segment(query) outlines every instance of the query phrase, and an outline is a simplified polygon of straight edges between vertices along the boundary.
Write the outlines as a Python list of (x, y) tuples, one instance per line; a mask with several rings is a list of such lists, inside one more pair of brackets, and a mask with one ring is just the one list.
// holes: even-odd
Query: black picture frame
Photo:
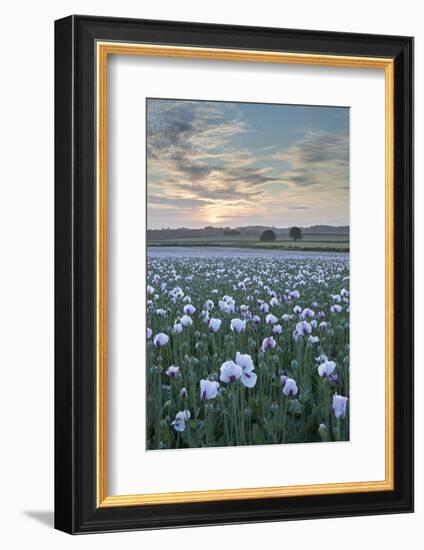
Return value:
[[(74, 15), (55, 21), (55, 528), (72, 534), (137, 529), (145, 529), (397, 513), (413, 511), (413, 39), (409, 37), (342, 33), (300, 30), (141, 20)], [(309, 53), (341, 56), (386, 57), (394, 60), (394, 206), (394, 312), (396, 323), (394, 346), (394, 474), (394, 491), (388, 491), (176, 504), (98, 508), (96, 502), (96, 162), (95, 44), (97, 40)]]

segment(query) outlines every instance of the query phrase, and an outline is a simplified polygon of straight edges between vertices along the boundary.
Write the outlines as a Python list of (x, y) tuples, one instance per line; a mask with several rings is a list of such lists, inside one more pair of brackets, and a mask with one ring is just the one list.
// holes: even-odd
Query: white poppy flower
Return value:
[(229, 309), (227, 302), (220, 300), (218, 303), (219, 310), (223, 313), (227, 313)]
[(272, 314), (268, 314), (266, 317), (266, 323), (269, 324), (273, 324), (277, 323), (278, 320), (277, 317)]
[(315, 313), (310, 308), (306, 308), (302, 311), (301, 315), (302, 319), (306, 320), (305, 319), (314, 317)]
[(264, 313), (268, 313), (269, 309), (269, 305), (267, 303), (263, 303), (260, 307), (261, 312)]
[(173, 327), (173, 330), (176, 335), (178, 335), (182, 333), (183, 331), (183, 325), (180, 323), (175, 323)]
[(319, 342), (319, 337), (317, 336), (310, 335), (308, 339), (309, 343), (314, 344)]
[(333, 304), (330, 309), (331, 312), (334, 313), (340, 313), (342, 311), (342, 307), (341, 306), (337, 304)]
[(296, 314), (300, 314), (302, 311), (301, 307), (297, 305), (293, 308), (293, 312)]
[(161, 317), (165, 317), (167, 313), (166, 310), (162, 309), (157, 309), (156, 312), (157, 315)]
[(157, 347), (162, 347), (168, 344), (169, 338), (166, 334), (162, 333), (158, 333), (154, 338), (154, 345)]
[(282, 334), (283, 330), (281, 325), (279, 324), (275, 324), (272, 329), (273, 334)]
[(222, 322), (220, 319), (216, 318), (212, 318), (209, 320), (209, 324), (208, 327), (210, 332), (217, 333), (219, 330), (221, 326)]
[(218, 389), (220, 385), (217, 381), (213, 381), (207, 380), (202, 379), (201, 381), (200, 379), (200, 399), (203, 400), (207, 400), (212, 399), (216, 397), (218, 393)]
[(171, 365), (167, 370), (165, 373), (168, 377), (173, 378), (174, 378), (179, 374), (180, 368), (177, 366)]
[(318, 372), (320, 377), (328, 377), (332, 374), (336, 367), (336, 363), (333, 361), (326, 361), (322, 363), (321, 363), (318, 368)]
[(345, 416), (347, 406), (348, 398), (340, 395), (335, 394), (334, 396), (333, 394), (333, 407), (332, 405), (333, 412), (336, 418), (340, 418)]
[(192, 315), (196, 310), (196, 309), (191, 303), (186, 305), (185, 305), (183, 309), (184, 313), (188, 315)]
[(246, 324), (246, 321), (240, 320), (242, 319), (234, 318), (236, 319), (232, 319), (230, 324), (231, 330), (237, 334), (244, 332)]
[(233, 382), (237, 380), (241, 377), (243, 371), (242, 368), (231, 360), (230, 360), (223, 363), (220, 368), (221, 373), (220, 376), (220, 380), (225, 383), (229, 383)]
[(279, 303), (277, 298), (276, 297), (272, 297), (274, 298), (271, 298), (270, 302), (269, 302), (271, 306), (276, 307), (274, 306), (278, 306), (278, 302)]
[(147, 328), (147, 339), (150, 339), (153, 333), (152, 329), (151, 328)]
[(287, 378), (284, 385), (283, 391), (284, 395), (289, 396), (295, 396), (298, 392), (298, 388), (296, 383), (294, 379), (290, 378)]
[(242, 354), (239, 352), (237, 352), (236, 357), (236, 364), (240, 366), (242, 370), (241, 380), (244, 386), (251, 388), (255, 386), (257, 379), (257, 375), (253, 372), (255, 367), (254, 366), (252, 358), (249, 354)]
[(180, 321), (183, 326), (184, 327), (188, 327), (192, 326), (193, 322), (193, 321), (190, 316), (189, 316), (185, 314), (181, 317)]
[(306, 321), (300, 321), (296, 326), (295, 333), (300, 336), (310, 335), (312, 331), (312, 328), (310, 324)]
[(208, 299), (205, 303), (205, 306), (204, 306), (207, 311), (214, 309), (214, 302), (212, 300)]
[(268, 351), (266, 350), (274, 349), (276, 346), (276, 342), (272, 336), (263, 339), (261, 348), (263, 352)]
[(175, 419), (171, 424), (176, 431), (182, 432), (184, 431), (186, 427), (186, 423), (190, 419), (191, 415), (190, 411), (188, 410), (183, 410), (185, 411), (180, 411), (176, 413)]

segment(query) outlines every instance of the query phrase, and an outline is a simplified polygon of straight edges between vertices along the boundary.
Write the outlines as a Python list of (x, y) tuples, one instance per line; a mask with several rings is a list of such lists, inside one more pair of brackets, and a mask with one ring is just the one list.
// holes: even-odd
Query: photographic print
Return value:
[(146, 446), (148, 450), (347, 441), (349, 437), (349, 109), (345, 107), (289, 105), (147, 98), (146, 102), (147, 256)]

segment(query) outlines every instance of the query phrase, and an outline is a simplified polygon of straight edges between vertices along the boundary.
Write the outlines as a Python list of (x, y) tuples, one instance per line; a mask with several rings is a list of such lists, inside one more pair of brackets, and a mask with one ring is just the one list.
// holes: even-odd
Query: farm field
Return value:
[(283, 251), (210, 248), (206, 250), (185, 244), (186, 248), (148, 248), (147, 302), (147, 449), (162, 449), (342, 441), (349, 440), (349, 254)]
[(307, 250), (340, 251), (346, 252), (349, 251), (349, 235), (337, 234), (305, 234), (300, 242), (289, 239), (288, 235), (278, 235), (276, 241), (272, 242), (261, 242), (258, 236), (249, 235), (229, 236), (217, 236), (181, 237), (169, 239), (160, 239), (148, 240), (148, 246), (186, 246), (207, 247), (211, 246), (228, 247), (241, 247), (259, 249), (284, 250)]

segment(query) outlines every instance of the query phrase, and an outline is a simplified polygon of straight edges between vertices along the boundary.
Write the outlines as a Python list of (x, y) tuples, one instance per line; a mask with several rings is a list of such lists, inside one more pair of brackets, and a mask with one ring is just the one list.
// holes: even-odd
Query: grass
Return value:
[(277, 250), (330, 251), (345, 252), (349, 251), (349, 235), (327, 234), (311, 234), (304, 236), (303, 240), (295, 242), (291, 240), (285, 235), (278, 236), (276, 241), (267, 243), (259, 241), (259, 238), (251, 235), (229, 236), (230, 237), (218, 236), (180, 237), (177, 239), (160, 239), (148, 240), (147, 245), (149, 246), (213, 247), (226, 247)]

